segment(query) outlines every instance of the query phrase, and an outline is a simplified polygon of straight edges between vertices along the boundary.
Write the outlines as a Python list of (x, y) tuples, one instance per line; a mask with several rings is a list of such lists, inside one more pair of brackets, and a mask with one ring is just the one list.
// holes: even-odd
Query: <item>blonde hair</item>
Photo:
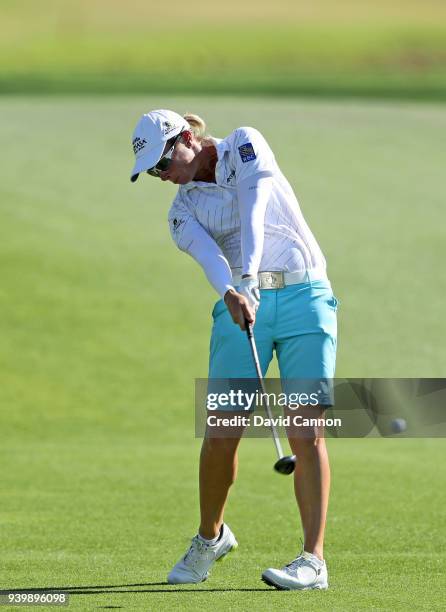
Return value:
[(207, 133), (207, 129), (205, 121), (199, 116), (191, 113), (187, 113), (183, 115), (185, 120), (189, 123), (192, 132), (195, 137), (198, 141), (207, 141), (211, 139)]

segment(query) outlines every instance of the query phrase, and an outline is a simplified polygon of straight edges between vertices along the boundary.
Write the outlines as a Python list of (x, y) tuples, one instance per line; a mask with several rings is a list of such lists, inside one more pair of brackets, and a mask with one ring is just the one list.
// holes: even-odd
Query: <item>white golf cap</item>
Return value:
[(156, 165), (162, 156), (166, 142), (177, 135), (182, 131), (186, 129), (190, 129), (188, 122), (178, 114), (169, 110), (162, 109), (158, 110), (154, 110), (142, 116), (138, 122), (133, 133), (132, 142), (134, 152), (136, 159), (131, 175), (131, 181), (136, 182), (140, 172), (144, 172)]

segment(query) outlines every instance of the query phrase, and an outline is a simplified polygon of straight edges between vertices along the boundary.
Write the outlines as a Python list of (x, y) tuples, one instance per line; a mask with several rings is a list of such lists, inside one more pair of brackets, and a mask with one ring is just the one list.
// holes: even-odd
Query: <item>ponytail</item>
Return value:
[(191, 127), (191, 130), (197, 140), (202, 141), (206, 136), (206, 123), (202, 118), (195, 114), (189, 113), (184, 114), (184, 119), (188, 122)]

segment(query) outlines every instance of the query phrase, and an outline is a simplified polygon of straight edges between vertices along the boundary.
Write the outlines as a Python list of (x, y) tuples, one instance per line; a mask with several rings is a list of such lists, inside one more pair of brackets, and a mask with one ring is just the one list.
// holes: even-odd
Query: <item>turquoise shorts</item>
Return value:
[[(286, 384), (286, 380), (331, 380), (335, 373), (337, 338), (337, 308), (338, 302), (334, 295), (329, 281), (321, 280), (291, 285), (278, 289), (261, 289), (261, 298), (254, 329), (254, 333), (262, 371), (265, 376), (274, 352), (277, 356), (282, 384)], [(234, 324), (223, 300), (218, 300), (213, 310), (213, 325), (210, 346), (209, 379), (233, 379), (246, 378), (255, 379), (257, 375), (246, 333), (240, 330), (239, 326)], [(320, 403), (331, 404), (329, 399)]]

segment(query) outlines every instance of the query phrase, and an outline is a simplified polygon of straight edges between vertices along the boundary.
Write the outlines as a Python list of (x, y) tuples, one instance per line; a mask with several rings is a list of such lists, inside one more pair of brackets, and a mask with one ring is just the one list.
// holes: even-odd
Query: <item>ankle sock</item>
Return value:
[(218, 540), (219, 536), (209, 540), (203, 537), (199, 534), (198, 536), (200, 540), (209, 546), (215, 545)]
[(221, 539), (223, 531), (223, 526), (222, 526), (219, 533), (215, 538), (211, 539), (207, 539), (202, 536), (199, 533), (198, 535), (199, 539), (205, 543), (206, 545), (210, 546), (214, 545)]

